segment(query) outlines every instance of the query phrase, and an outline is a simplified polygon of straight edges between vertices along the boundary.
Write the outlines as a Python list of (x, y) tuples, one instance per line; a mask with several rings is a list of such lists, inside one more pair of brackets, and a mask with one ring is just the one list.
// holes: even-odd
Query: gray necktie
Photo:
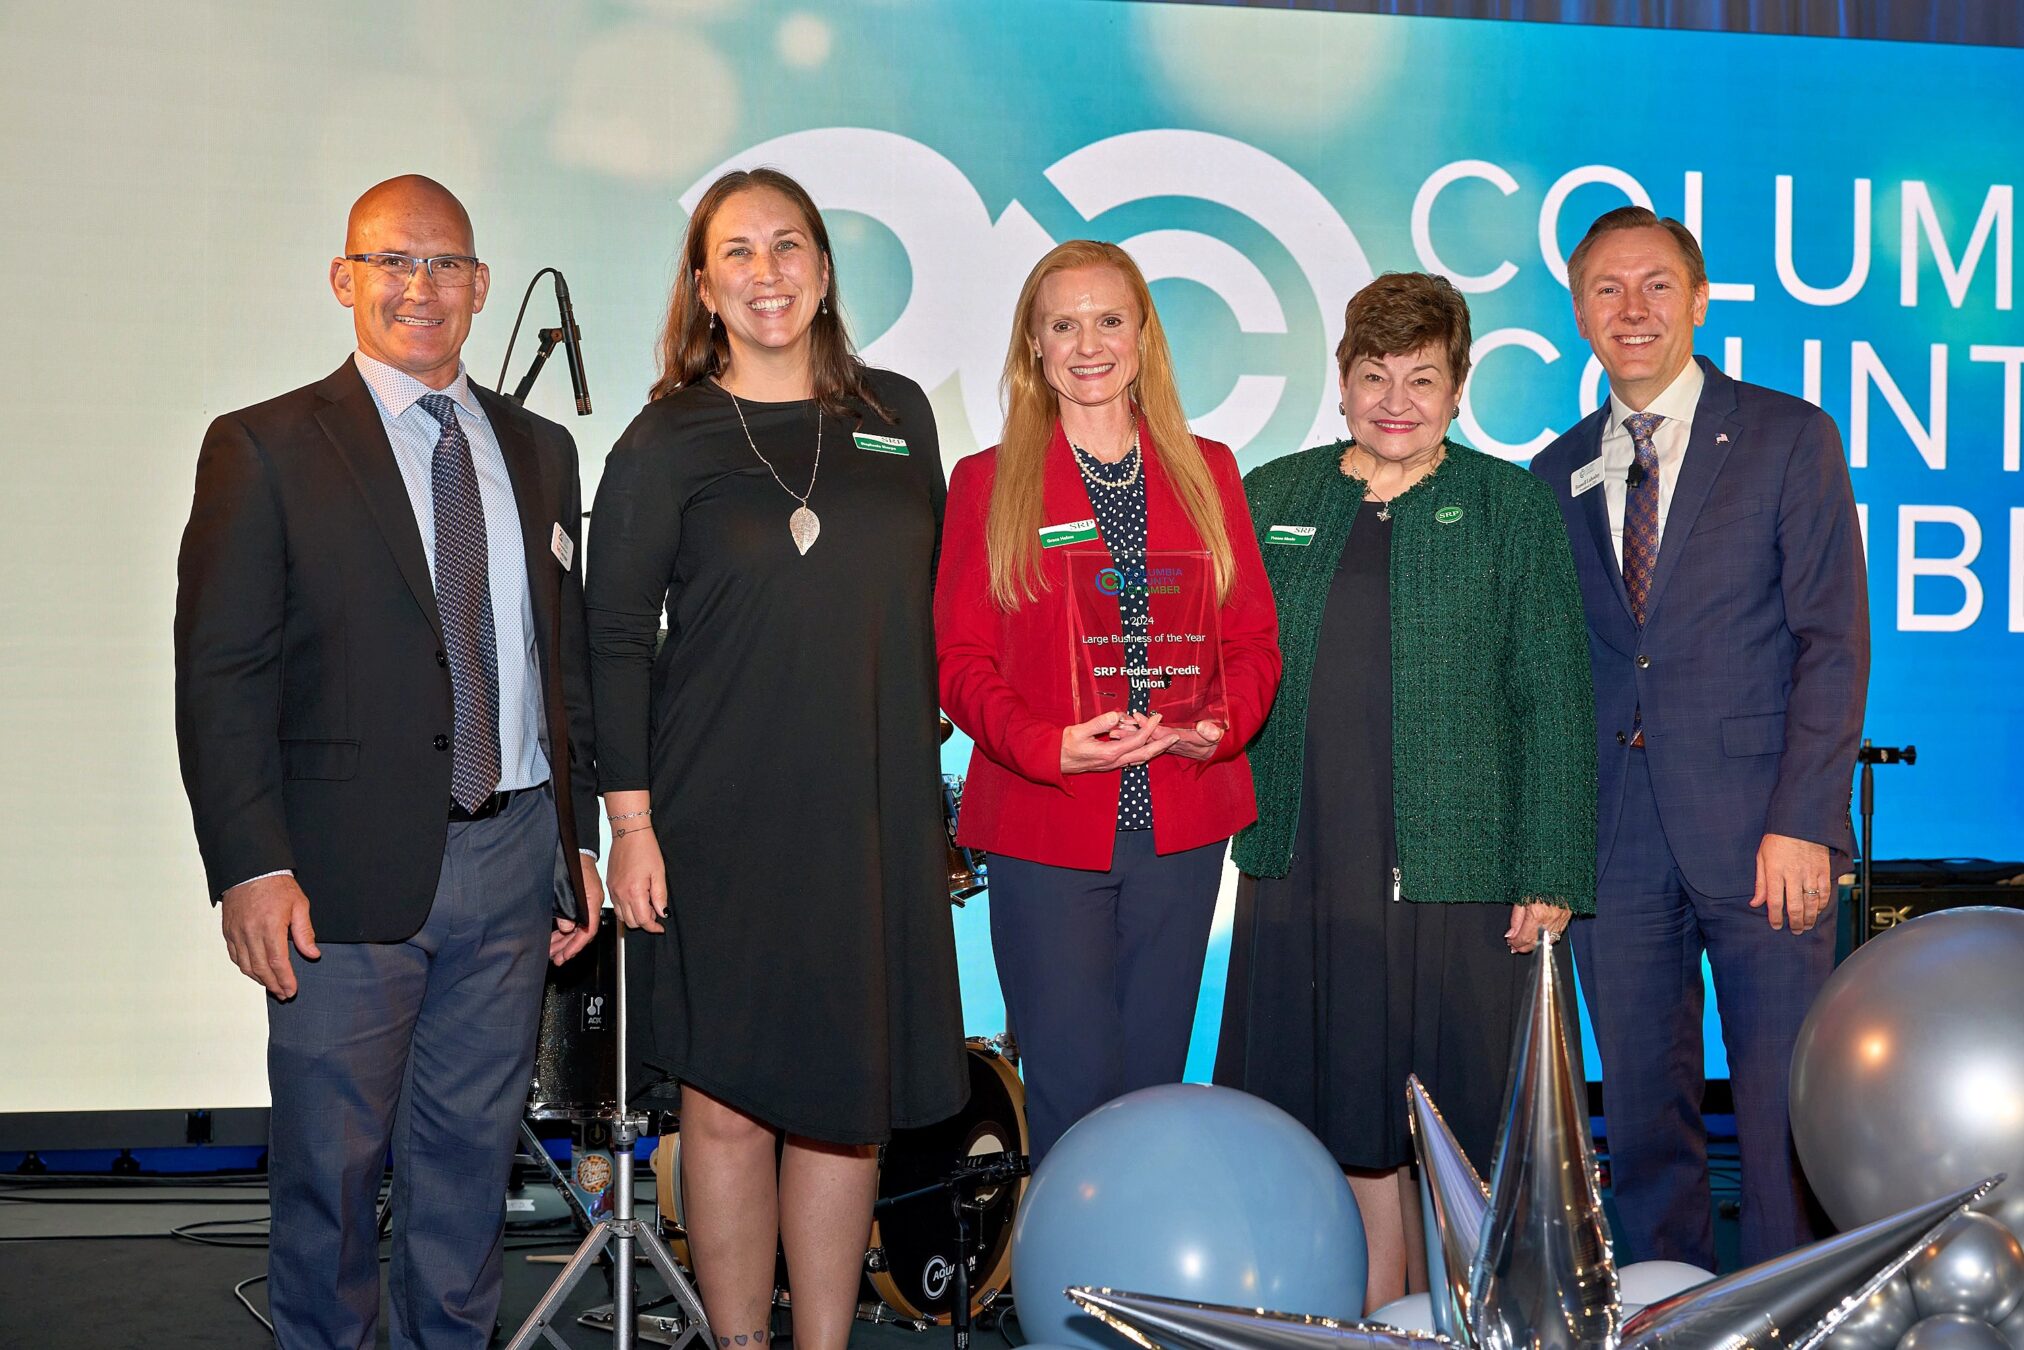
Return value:
[(469, 443), (457, 416), (454, 400), (443, 394), (430, 394), (417, 401), (442, 427), (432, 459), (435, 585), (451, 678), (454, 706), (454, 752), (451, 783), (453, 801), (471, 811), (492, 794), (500, 779), (499, 688), (496, 630), (490, 591), (485, 514)]

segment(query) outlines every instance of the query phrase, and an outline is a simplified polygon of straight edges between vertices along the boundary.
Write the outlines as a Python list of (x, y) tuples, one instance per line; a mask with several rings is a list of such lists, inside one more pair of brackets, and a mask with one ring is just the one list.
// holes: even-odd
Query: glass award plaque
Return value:
[(1191, 727), (1204, 719), (1228, 724), (1221, 655), (1217, 586), (1213, 559), (1206, 550), (1151, 551), (1120, 563), (1102, 550), (1076, 550), (1066, 553), (1072, 706), (1077, 723), (1110, 711), (1129, 713), (1134, 688), (1145, 689), (1150, 712), (1159, 713), (1167, 725)]

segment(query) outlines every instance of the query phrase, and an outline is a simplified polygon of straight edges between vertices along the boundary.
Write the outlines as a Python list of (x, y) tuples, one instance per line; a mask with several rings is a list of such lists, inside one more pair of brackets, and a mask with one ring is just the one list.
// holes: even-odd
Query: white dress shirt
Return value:
[[(1670, 504), (1689, 441), (1693, 417), (1706, 379), (1697, 361), (1690, 359), (1677, 378), (1642, 411), (1658, 414), (1664, 419), (1652, 434), (1658, 462), (1658, 524), (1661, 554)], [(1609, 401), (1609, 419), (1602, 433), (1601, 450), (1604, 471), (1602, 485), (1615, 555), (1621, 568), (1628, 473), (1635, 460), (1635, 446), (1623, 420), (1637, 411), (1627, 406), (1612, 391)]]

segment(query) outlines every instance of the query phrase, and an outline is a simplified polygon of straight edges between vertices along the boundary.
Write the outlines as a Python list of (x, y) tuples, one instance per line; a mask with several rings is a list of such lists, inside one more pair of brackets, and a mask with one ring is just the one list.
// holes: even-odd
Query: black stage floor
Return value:
[[(234, 1287), (264, 1272), (265, 1191), (255, 1182), (215, 1183), (194, 1180), (28, 1179), (0, 1177), (0, 1350), (42, 1350), (43, 1346), (91, 1350), (231, 1350), (272, 1345), (267, 1333), (235, 1298)], [(512, 1221), (497, 1344), (504, 1345), (557, 1276), (560, 1265), (527, 1258), (565, 1256), (577, 1243), (558, 1198), (542, 1183), (524, 1190)], [(949, 1330), (859, 1322), (851, 1339), (851, 1350), (941, 1350), (951, 1344)], [(1724, 1270), (1735, 1267), (1735, 1162), (1732, 1144), (1714, 1159), (1718, 1244)], [(609, 1346), (607, 1331), (575, 1325), (574, 1315), (610, 1300), (601, 1273), (581, 1280), (566, 1306), (565, 1338), (579, 1350)], [(1001, 1320), (988, 1314), (974, 1336), (975, 1350), (1005, 1350), (1022, 1342), (1015, 1311)], [(264, 1282), (254, 1281), (244, 1288), (248, 1302), (265, 1313)], [(642, 1269), (642, 1297), (660, 1293), (658, 1276)], [(641, 1214), (651, 1213), (651, 1188), (642, 1185)], [(248, 1244), (243, 1246), (200, 1245), (195, 1239)]]

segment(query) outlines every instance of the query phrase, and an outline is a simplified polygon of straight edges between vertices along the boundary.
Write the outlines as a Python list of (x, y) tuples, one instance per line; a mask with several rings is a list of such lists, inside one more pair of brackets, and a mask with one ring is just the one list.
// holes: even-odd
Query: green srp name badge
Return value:
[(881, 453), (905, 456), (910, 454), (909, 446), (904, 439), (861, 432), (853, 432), (853, 440), (858, 449)]
[(1042, 549), (1050, 549), (1073, 543), (1086, 542), (1098, 539), (1098, 527), (1093, 517), (1079, 521), (1040, 527), (1038, 533)]
[(1446, 525), (1454, 524), (1462, 519), (1464, 512), (1460, 506), (1451, 505), (1438, 509), (1433, 518), (1439, 523)]
[(1268, 530), (1265, 542), (1269, 544), (1302, 547), (1311, 546), (1317, 531), (1317, 526), (1273, 525)]

